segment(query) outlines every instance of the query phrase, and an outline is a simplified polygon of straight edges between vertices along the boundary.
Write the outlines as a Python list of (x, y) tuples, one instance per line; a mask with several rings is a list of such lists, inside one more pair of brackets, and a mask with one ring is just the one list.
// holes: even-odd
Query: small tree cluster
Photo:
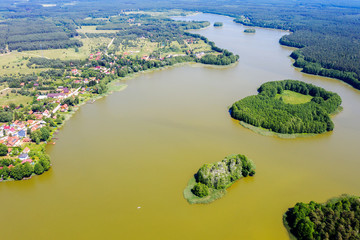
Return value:
[(192, 191), (193, 194), (199, 197), (204, 197), (209, 195), (209, 190), (208, 186), (204, 185), (206, 184), (200, 183), (199, 182), (195, 184), (191, 191)]

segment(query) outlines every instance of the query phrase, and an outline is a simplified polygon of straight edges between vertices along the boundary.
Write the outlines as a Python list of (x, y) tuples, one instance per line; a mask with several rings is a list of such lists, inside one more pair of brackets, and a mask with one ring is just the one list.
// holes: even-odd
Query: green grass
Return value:
[[(11, 91), (10, 89), (1, 93), (0, 94), (0, 106), (7, 105), (8, 105), (11, 103), (13, 103), (17, 105), (23, 104), (24, 106), (29, 105), (32, 101), (32, 97), (25, 96), (18, 94), (9, 92)], [(6, 96), (6, 94), (9, 94), (9, 96)]]
[(310, 102), (313, 97), (309, 95), (305, 95), (295, 92), (288, 90), (284, 90), (282, 94), (278, 94), (274, 97), (277, 99), (283, 98), (284, 103), (291, 104), (303, 104), (309, 102)]
[(107, 94), (109, 94), (113, 92), (120, 91), (124, 90), (127, 86), (126, 84), (121, 84), (115, 81), (113, 82), (111, 82), (108, 86)]
[(256, 127), (250, 124), (246, 123), (242, 121), (239, 121), (242, 126), (258, 134), (265, 136), (275, 136), (281, 138), (287, 139), (291, 139), (301, 137), (309, 137), (314, 136), (317, 134), (309, 133), (305, 133), (289, 134), (285, 134), (277, 133), (267, 129), (259, 127)]
[(208, 196), (201, 198), (195, 195), (191, 192), (191, 190), (194, 186), (196, 183), (196, 181), (194, 177), (193, 177), (189, 180), (188, 184), (184, 190), (183, 194), (185, 199), (191, 204), (205, 204), (210, 203), (218, 199), (219, 199), (225, 195), (227, 191), (224, 189), (218, 190), (210, 188), (209, 187), (209, 192), (210, 192)]

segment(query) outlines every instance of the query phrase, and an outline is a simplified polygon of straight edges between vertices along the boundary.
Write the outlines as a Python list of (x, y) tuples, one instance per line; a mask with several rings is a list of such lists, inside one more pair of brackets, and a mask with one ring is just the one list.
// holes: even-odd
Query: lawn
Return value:
[(11, 93), (11, 89), (9, 89), (9, 90), (1, 92), (0, 93), (0, 106), (7, 105), (8, 105), (11, 103), (13, 103), (17, 105), (23, 104), (25, 106), (31, 103), (32, 101), (32, 97), (25, 96), (15, 93)]
[(277, 99), (280, 99), (280, 97), (283, 99), (284, 103), (291, 104), (301, 104), (305, 103), (310, 102), (313, 97), (309, 95), (305, 95), (295, 92), (288, 90), (284, 90), (282, 94), (278, 94), (274, 97)]

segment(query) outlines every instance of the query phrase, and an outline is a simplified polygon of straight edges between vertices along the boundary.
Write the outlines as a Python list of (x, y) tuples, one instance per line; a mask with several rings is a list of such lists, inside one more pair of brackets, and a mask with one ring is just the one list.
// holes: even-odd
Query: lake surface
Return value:
[[(48, 151), (52, 159), (53, 166), (49, 172), (26, 181), (0, 183), (1, 210), (2, 239), (168, 239), (289, 239), (282, 222), (282, 214), (297, 202), (323, 201), (344, 193), (360, 195), (360, 152), (358, 147), (360, 131), (360, 92), (337, 80), (303, 74), (291, 66), (290, 49), (279, 45), (278, 40), (287, 32), (257, 28), (255, 34), (243, 34), (244, 27), (223, 16), (200, 14), (185, 19), (220, 21), (225, 25), (220, 28), (209, 27), (203, 30), (194, 31), (207, 37), (218, 45), (240, 55), (240, 62), (231, 68), (219, 68), (192, 64), (144, 74), (126, 82), (129, 88), (82, 107), (60, 131), (56, 145), (49, 146)], [(314, 137), (295, 139), (283, 139), (258, 135), (243, 127), (229, 116), (228, 107), (237, 100), (256, 93), (257, 88), (264, 82), (289, 78), (302, 80), (336, 92), (342, 97), (344, 110), (333, 118), (335, 131)], [(245, 154), (257, 164), (257, 174), (253, 177), (240, 180), (229, 189), (225, 197), (208, 205), (189, 205), (182, 195), (183, 190), (191, 176), (204, 164), (221, 160), (225, 156), (236, 153)]]

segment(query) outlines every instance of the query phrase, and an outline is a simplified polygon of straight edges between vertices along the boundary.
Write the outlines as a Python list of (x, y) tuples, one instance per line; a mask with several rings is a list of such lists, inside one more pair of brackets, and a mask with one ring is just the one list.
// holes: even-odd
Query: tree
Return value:
[(47, 141), (49, 139), (50, 135), (50, 131), (48, 127), (42, 127), (40, 130), (41, 135), (40, 139), (43, 141)]
[(26, 163), (22, 165), (22, 168), (24, 177), (30, 177), (34, 171), (34, 170), (30, 163), (26, 162)]
[(209, 190), (208, 186), (207, 186), (204, 184), (199, 182), (197, 183), (196, 183), (194, 187), (193, 187), (191, 191), (192, 191), (193, 194), (199, 197), (204, 197), (208, 195), (209, 195)]
[(31, 132), (30, 137), (30, 138), (32, 141), (37, 143), (38, 145), (40, 142), (41, 138), (41, 134), (40, 130), (38, 130)]
[(8, 153), (8, 147), (6, 145), (2, 144), (0, 144), (0, 156), (6, 156)]
[(4, 166), (2, 170), (2, 179), (5, 180), (9, 177), (10, 173), (10, 171), (8, 167)]
[(35, 174), (40, 175), (44, 172), (44, 169), (41, 163), (39, 163), (39, 162), (35, 164), (34, 170)]
[(13, 179), (18, 180), (19, 180), (23, 179), (24, 175), (23, 168), (22, 169), (22, 164), (19, 164), (12, 168), (12, 169), (10, 173), (10, 175)]
[(50, 167), (50, 159), (49, 155), (45, 154), (43, 154), (38, 158), (40, 158), (39, 162), (42, 166), (44, 169), (44, 171), (47, 171)]

